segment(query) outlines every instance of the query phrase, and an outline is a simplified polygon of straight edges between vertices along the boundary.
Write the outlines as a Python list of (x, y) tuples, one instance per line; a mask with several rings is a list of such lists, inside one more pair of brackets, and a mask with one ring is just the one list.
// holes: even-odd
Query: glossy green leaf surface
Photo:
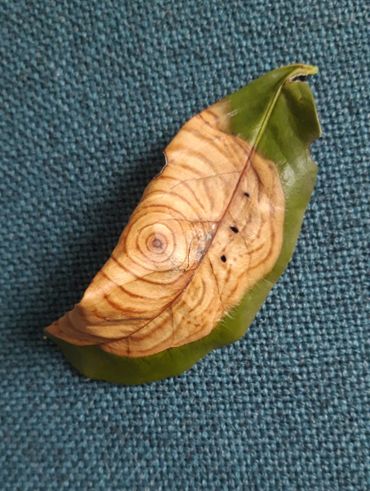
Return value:
[(252, 82), (244, 88), (226, 98), (231, 106), (231, 131), (253, 144), (260, 154), (274, 162), (277, 167), (284, 191), (286, 204), (285, 212), (283, 245), (280, 255), (271, 272), (246, 293), (240, 304), (229, 313), (213, 330), (210, 334), (199, 340), (149, 356), (134, 358), (119, 356), (105, 352), (94, 346), (79, 347), (54, 338), (71, 364), (87, 377), (125, 384), (138, 384), (157, 380), (182, 373), (210, 351), (232, 342), (243, 336), (272, 287), (284, 270), (292, 255), (300, 230), (304, 214), (314, 186), (317, 171), (316, 166), (310, 156), (309, 147), (313, 140), (320, 136), (320, 127), (312, 94), (308, 85), (302, 78), (317, 72), (315, 67), (303, 65), (290, 65), (272, 71)]

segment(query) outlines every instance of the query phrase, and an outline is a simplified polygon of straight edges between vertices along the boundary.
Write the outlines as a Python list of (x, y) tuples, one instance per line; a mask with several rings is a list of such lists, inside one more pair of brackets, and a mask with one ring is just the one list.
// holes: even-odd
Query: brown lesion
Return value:
[[(260, 156), (247, 142), (229, 132), (229, 111), (226, 102), (212, 106), (187, 122), (166, 149), (167, 164), (159, 175), (149, 184), (110, 258), (93, 280), (81, 301), (72, 311), (46, 329), (51, 334), (76, 345), (98, 345), (105, 351), (132, 357), (144, 356), (200, 339), (210, 333), (220, 319), (239, 303), (244, 293), (271, 270), (279, 255), (282, 243), (284, 215), (284, 196), (279, 176), (274, 164)], [(147, 238), (138, 245), (140, 230), (149, 230)]]

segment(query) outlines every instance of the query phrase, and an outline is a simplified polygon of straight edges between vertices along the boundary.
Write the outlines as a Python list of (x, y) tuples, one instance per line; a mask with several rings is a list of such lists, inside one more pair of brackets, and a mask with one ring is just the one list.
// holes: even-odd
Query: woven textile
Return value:
[[(369, 152), (368, 87), (370, 72), (366, 3), (362, 0), (217, 0), (213, 1), (77, 0), (4, 0), (0, 2), (0, 197), (1, 201), (0, 488), (4, 490), (272, 490), (365, 490), (369, 481), (368, 378), (366, 342), (369, 337), (365, 316), (366, 220), (370, 218), (365, 191)], [(42, 328), (72, 307), (111, 251), (145, 185), (163, 164), (162, 149), (189, 116), (268, 70), (295, 61), (317, 64), (321, 72), (310, 80), (318, 103), (324, 134), (311, 148), (321, 170), (294, 258), (242, 341), (212, 353), (183, 376), (144, 386), (127, 387), (86, 380), (73, 371), (55, 346), (43, 338)]]

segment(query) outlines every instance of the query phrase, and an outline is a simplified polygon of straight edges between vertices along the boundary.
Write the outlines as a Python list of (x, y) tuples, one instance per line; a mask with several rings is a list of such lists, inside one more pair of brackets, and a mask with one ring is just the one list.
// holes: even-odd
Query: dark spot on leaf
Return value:
[(248, 192), (247, 192), (244, 192), (244, 196), (248, 197), (249, 199), (250, 195)]
[(158, 248), (162, 248), (163, 245), (161, 240), (157, 238), (155, 238), (152, 243), (153, 247)]
[(222, 255), (220, 258), (222, 262), (226, 262), (227, 259), (225, 255)]
[(238, 227), (234, 226), (230, 226), (231, 231), (235, 233), (238, 233), (239, 231)]

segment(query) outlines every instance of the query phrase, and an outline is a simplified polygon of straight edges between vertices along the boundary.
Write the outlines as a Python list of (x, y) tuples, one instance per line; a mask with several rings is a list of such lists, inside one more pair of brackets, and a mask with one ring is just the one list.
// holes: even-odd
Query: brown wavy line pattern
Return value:
[(145, 356), (200, 339), (210, 333), (220, 319), (239, 303), (244, 293), (271, 270), (279, 255), (282, 243), (284, 215), (284, 196), (279, 176), (273, 163), (263, 158), (242, 139), (228, 133), (228, 108), (222, 101), (189, 120), (165, 150), (166, 165), (146, 188), (141, 199), (110, 258), (88, 287), (80, 303), (72, 310), (48, 328), (49, 333), (75, 345), (99, 345), (105, 351), (132, 357)]

